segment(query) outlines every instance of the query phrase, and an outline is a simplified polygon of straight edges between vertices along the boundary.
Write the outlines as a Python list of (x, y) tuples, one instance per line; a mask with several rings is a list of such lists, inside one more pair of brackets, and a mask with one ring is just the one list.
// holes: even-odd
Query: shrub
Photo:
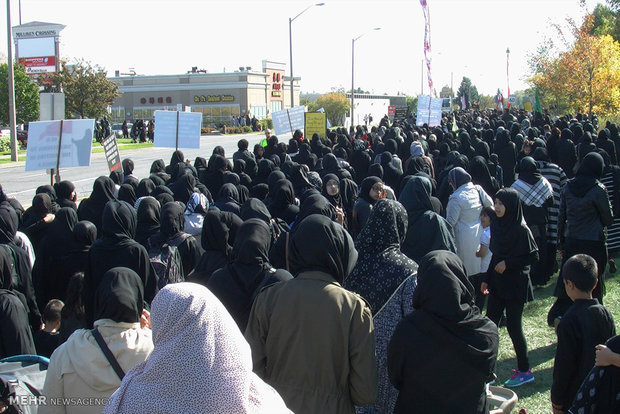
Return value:
[(264, 130), (268, 128), (271, 129), (273, 129), (273, 123), (272, 119), (268, 118), (266, 118), (259, 121), (262, 127), (262, 130)]
[(222, 127), (220, 130), (221, 133), (230, 134), (241, 134), (248, 133), (252, 132), (252, 128), (248, 126), (238, 127), (233, 127), (225, 126), (227, 127)]
[(4, 137), (0, 137), (0, 152), (6, 152), (11, 150), (11, 148), (10, 137), (8, 137), (2, 136)]

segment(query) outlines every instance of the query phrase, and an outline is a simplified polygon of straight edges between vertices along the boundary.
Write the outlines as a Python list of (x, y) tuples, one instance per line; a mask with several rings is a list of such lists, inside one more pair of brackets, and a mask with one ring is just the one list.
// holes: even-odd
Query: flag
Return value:
[(496, 97), (496, 109), (500, 110), (501, 111), (503, 110), (503, 106), (504, 100), (503, 96), (499, 90), (498, 89), (498, 93)]
[(424, 55), (426, 63), (429, 89), (429, 96), (436, 96), (435, 91), (431, 74), (431, 43), (430, 20), (430, 11), (426, 0), (419, 0), (422, 7), (425, 21), (424, 49)]
[(539, 96), (538, 88), (536, 86), (535, 91), (535, 104), (534, 111), (540, 113), (542, 113), (542, 109)]
[(458, 130), (458, 126), (456, 121), (456, 117), (454, 116), (453, 115), (452, 132), (457, 132)]
[(465, 95), (462, 95), (461, 98), (461, 109), (464, 110), (465, 110), (467, 106), (466, 103)]

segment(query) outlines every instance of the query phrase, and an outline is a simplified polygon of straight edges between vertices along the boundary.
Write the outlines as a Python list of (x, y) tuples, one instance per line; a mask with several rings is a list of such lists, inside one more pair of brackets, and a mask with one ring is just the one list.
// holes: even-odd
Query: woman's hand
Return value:
[(595, 347), (596, 349), (596, 354), (595, 365), (598, 366), (610, 366), (608, 365), (620, 366), (620, 355), (610, 350), (607, 346), (599, 344)]
[(143, 309), (142, 314), (140, 318), (140, 324), (141, 328), (151, 328), (150, 313), (145, 309)]
[(488, 283), (484, 282), (482, 282), (480, 288), (481, 293), (484, 295), (488, 295), (489, 293), (488, 287)]
[(506, 264), (503, 260), (496, 264), (496, 265), (494, 268), (495, 271), (499, 274), (503, 274), (506, 269)]
[(43, 220), (45, 223), (49, 223), (53, 221), (55, 219), (55, 215), (50, 213), (48, 213), (43, 219)]

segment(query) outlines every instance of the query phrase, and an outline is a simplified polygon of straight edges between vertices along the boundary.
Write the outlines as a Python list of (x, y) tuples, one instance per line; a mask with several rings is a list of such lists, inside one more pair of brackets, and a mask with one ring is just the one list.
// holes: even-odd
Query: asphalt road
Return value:
[[(25, 171), (25, 162), (0, 164), (0, 182), (6, 194), (19, 200), (25, 208), (30, 206), (37, 187), (43, 185), (50, 184), (50, 175), (45, 171)], [(86, 198), (91, 194), (93, 181), (101, 175), (109, 175), (109, 169), (103, 153), (91, 154), (91, 166), (66, 169), (60, 169), (61, 180), (71, 180), (76, 186), (78, 199)], [(190, 159), (193, 163), (196, 156), (202, 156), (208, 160), (212, 153), (214, 147), (221, 146), (225, 149), (226, 157), (230, 159), (237, 148), (237, 142), (243, 138), (248, 139), (250, 151), (265, 135), (253, 133), (255, 134), (231, 135), (207, 135), (201, 136), (200, 149), (182, 149), (186, 159)], [(143, 148), (135, 150), (121, 150), (121, 159), (130, 158), (134, 161), (135, 168), (134, 173), (139, 179), (148, 177), (151, 165), (154, 160), (162, 158), (167, 165), (174, 149), (168, 148)]]

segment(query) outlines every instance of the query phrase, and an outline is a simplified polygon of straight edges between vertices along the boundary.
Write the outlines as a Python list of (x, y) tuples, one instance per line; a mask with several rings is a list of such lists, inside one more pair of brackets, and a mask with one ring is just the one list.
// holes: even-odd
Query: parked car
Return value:
[(17, 139), (19, 143), (25, 147), (27, 146), (28, 136), (28, 130), (26, 129), (17, 129)]
[[(117, 139), (123, 138), (122, 123), (118, 124), (112, 124), (111, 129)], [(133, 124), (128, 122), (127, 125), (128, 131), (130, 131)]]

